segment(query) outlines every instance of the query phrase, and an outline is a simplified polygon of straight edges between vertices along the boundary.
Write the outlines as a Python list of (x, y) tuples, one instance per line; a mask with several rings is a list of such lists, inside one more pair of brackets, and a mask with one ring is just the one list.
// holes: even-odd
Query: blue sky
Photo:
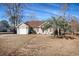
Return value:
[[(26, 21), (30, 19), (30, 15), (31, 16), (34, 18), (41, 20), (46, 20), (52, 16), (62, 15), (62, 12), (60, 12), (60, 5), (62, 4), (50, 3), (28, 3), (30, 4), (26, 4), (24, 11), (24, 13), (23, 13), (25, 16), (24, 21)], [(68, 8), (67, 12), (68, 17), (69, 15), (76, 16), (79, 20), (79, 4), (77, 3), (70, 3), (69, 6), (69, 10)], [(6, 16), (5, 13), (5, 8), (4, 7), (0, 7), (0, 20), (9, 20), (4, 16)], [(34, 15), (34, 16), (33, 17), (33, 15)]]

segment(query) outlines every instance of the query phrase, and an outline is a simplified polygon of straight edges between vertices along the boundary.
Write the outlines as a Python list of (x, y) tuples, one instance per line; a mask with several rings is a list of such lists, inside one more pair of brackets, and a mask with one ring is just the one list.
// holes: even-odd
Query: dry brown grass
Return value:
[(59, 56), (64, 56), (64, 55), (68, 56), (66, 55), (70, 56), (74, 55), (72, 56), (79, 55), (79, 37), (77, 36), (78, 37), (74, 36), (71, 36), (76, 38), (71, 39), (71, 37), (69, 36), (67, 36), (63, 38), (54, 38), (53, 36), (45, 35), (20, 35), (10, 34), (6, 34), (4, 35), (0, 35), (0, 55), (9, 55), (13, 56), (11, 55), (20, 56), (18, 55), (25, 56), (54, 56), (52, 55)]

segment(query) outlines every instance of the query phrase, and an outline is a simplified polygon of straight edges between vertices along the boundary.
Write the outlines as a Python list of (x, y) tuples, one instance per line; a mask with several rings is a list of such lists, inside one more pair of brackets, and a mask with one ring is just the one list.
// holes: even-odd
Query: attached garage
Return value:
[(29, 32), (29, 26), (26, 24), (20, 24), (17, 28), (17, 34), (28, 34)]

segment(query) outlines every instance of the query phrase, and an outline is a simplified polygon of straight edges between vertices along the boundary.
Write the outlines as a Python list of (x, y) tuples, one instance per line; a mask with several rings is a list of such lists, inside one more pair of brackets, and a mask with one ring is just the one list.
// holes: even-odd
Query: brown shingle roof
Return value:
[(44, 23), (41, 21), (30, 21), (25, 23), (27, 24), (31, 27), (34, 28), (38, 27), (42, 24)]

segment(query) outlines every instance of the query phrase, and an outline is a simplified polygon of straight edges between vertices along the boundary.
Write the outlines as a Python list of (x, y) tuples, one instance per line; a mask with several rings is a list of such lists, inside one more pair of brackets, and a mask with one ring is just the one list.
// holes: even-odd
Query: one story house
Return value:
[(48, 28), (47, 30), (43, 30), (43, 25), (45, 22), (40, 21), (36, 21), (32, 20), (34, 21), (29, 21), (25, 23), (21, 24), (17, 26), (17, 34), (29, 34), (33, 33), (38, 34), (51, 34), (53, 32), (53, 28)]

